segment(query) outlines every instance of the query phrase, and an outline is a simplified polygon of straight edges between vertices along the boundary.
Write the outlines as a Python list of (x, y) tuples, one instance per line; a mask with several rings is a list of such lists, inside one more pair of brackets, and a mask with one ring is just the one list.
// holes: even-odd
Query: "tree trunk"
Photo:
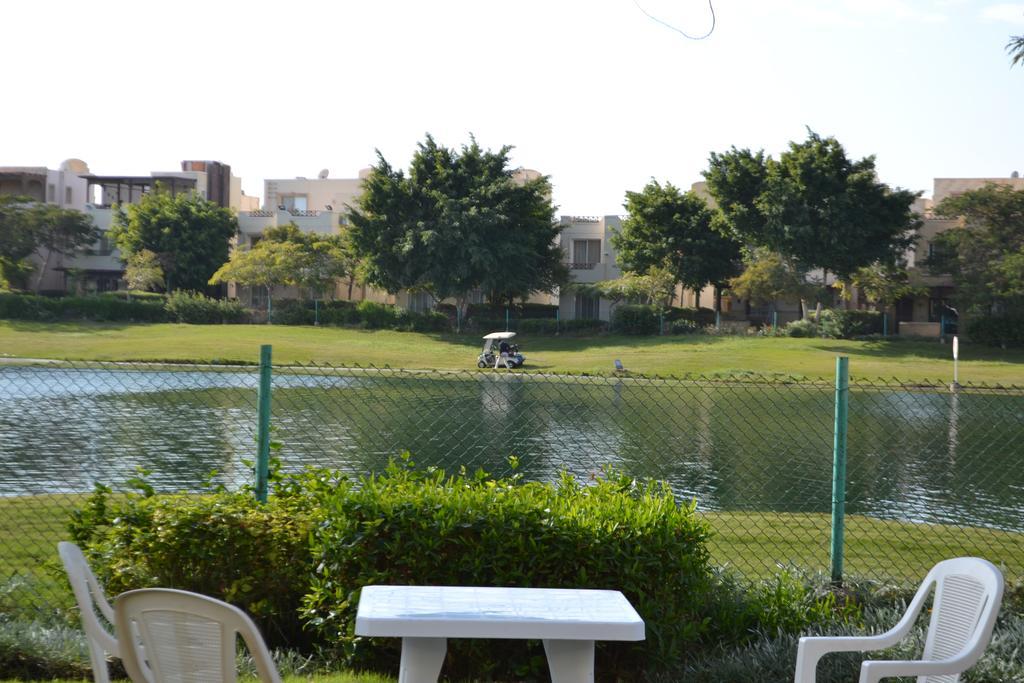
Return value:
[(348, 301), (352, 301), (354, 282), (354, 276), (350, 276), (348, 284)]
[(48, 267), (52, 253), (52, 249), (46, 249), (46, 255), (40, 268), (33, 290), (34, 294), (39, 294), (42, 281)]
[(698, 310), (700, 309), (700, 299), (701, 293), (700, 289), (694, 289), (694, 308)]
[(716, 313), (720, 315), (721, 311), (722, 295), (722, 291), (720, 287), (716, 285), (714, 288), (714, 309)]

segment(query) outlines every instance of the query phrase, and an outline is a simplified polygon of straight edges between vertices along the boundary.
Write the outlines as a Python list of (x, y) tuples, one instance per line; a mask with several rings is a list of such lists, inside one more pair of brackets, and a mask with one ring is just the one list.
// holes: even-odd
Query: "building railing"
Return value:
[(589, 262), (570, 262), (568, 263), (570, 270), (593, 270), (599, 263)]

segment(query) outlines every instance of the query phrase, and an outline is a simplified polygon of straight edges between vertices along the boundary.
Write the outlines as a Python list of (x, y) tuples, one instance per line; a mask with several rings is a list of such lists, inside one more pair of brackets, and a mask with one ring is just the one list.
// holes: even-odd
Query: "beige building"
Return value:
[(962, 221), (955, 219), (939, 218), (934, 215), (934, 210), (943, 199), (970, 191), (980, 189), (988, 184), (1004, 185), (1019, 191), (1024, 189), (1024, 180), (1015, 171), (1010, 177), (962, 178), (934, 178), (932, 198), (922, 198), (915, 207), (922, 219), (919, 237), (912, 249), (908, 251), (907, 262), (912, 282), (926, 290), (924, 294), (904, 299), (897, 304), (894, 311), (900, 335), (940, 337), (942, 322), (946, 322), (946, 332), (952, 332), (955, 328), (957, 315), (950, 305), (954, 294), (954, 285), (951, 275), (931, 274), (925, 263), (929, 255), (933, 254), (935, 237), (942, 232), (962, 227)]
[(56, 293), (68, 291), (99, 292), (116, 290), (124, 287), (123, 277), (124, 269), (118, 252), (106, 235), (111, 225), (114, 204), (134, 204), (158, 183), (170, 193), (193, 192), (220, 205), (234, 209), (257, 208), (258, 198), (243, 195), (240, 179), (233, 175), (229, 165), (213, 161), (182, 161), (180, 171), (154, 172), (147, 176), (107, 175), (92, 175), (87, 164), (79, 159), (70, 159), (63, 162), (56, 171), (41, 167), (0, 167), (0, 194), (15, 194), (85, 212), (91, 217), (102, 235), (92, 247), (72, 256), (57, 254), (37, 259), (38, 267), (46, 266), (39, 276), (39, 291)]

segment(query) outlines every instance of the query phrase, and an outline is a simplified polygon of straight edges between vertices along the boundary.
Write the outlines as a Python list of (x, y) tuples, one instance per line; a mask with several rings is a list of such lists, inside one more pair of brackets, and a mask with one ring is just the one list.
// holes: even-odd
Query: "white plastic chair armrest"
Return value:
[(794, 683), (815, 683), (817, 664), (825, 654), (840, 652), (861, 652), (884, 649), (898, 643), (905, 635), (905, 630), (895, 628), (885, 633), (873, 636), (845, 637), (801, 637), (798, 645)]
[(878, 683), (882, 678), (891, 677), (898, 677), (939, 676), (943, 675), (958, 674), (970, 667), (974, 662), (971, 657), (962, 656), (950, 659), (933, 661), (911, 660), (880, 660), (864, 662), (861, 668), (859, 683)]

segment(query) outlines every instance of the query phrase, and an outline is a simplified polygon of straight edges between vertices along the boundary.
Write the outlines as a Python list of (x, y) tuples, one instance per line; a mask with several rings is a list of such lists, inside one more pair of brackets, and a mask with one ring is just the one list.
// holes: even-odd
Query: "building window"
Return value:
[(599, 312), (600, 298), (595, 296), (591, 296), (580, 294), (576, 294), (574, 304), (574, 318), (578, 320), (587, 319), (599, 319)]
[(288, 195), (281, 198), (281, 205), (290, 212), (295, 212), (306, 211), (308, 208), (307, 195)]
[(584, 239), (582, 240), (573, 240), (573, 247), (572, 260), (570, 267), (574, 269), (593, 269), (594, 265), (601, 262), (601, 239)]
[(65, 205), (71, 205), (72, 203), (73, 196), (72, 192), (72, 188), (68, 187), (65, 190)]
[(55, 202), (55, 186), (52, 184), (48, 184), (47, 189), (47, 202), (51, 203)]

